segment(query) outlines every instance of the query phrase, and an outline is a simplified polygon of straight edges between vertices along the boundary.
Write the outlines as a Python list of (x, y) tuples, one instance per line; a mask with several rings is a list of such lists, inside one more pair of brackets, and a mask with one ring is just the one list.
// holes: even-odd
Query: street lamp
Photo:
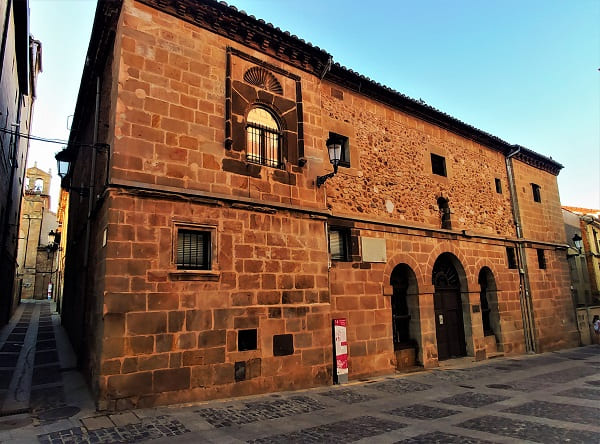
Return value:
[(69, 162), (65, 160), (57, 160), (58, 174), (61, 178), (61, 179), (65, 177), (67, 175), (69, 167)]
[(318, 176), (316, 182), (318, 188), (322, 185), (330, 178), (334, 176), (337, 172), (339, 163), (341, 156), (342, 144), (343, 142), (341, 138), (337, 137), (330, 137), (326, 142), (326, 144), (330, 161), (334, 168), (333, 172), (322, 176)]
[(582, 253), (583, 241), (580, 235), (576, 233), (572, 238), (573, 241), (577, 249), (579, 254), (581, 254)]

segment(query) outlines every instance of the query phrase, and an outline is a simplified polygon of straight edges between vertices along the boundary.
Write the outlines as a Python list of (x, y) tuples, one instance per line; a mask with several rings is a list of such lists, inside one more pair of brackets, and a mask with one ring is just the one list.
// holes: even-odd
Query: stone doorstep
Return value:
[(80, 419), (81, 423), (89, 430), (95, 430), (105, 428), (110, 428), (115, 427), (115, 425), (108, 416), (104, 415), (99, 416), (89, 417)]
[(109, 415), (110, 420), (117, 426), (123, 426), (135, 423), (139, 423), (141, 420), (136, 416), (134, 412), (125, 412), (121, 413)]

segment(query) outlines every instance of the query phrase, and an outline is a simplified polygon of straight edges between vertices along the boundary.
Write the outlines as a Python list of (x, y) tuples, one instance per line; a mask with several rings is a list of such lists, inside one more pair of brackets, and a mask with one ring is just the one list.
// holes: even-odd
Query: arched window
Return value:
[(267, 109), (260, 107), (255, 107), (250, 110), (246, 118), (247, 123), (246, 127), (247, 137), (247, 161), (276, 168), (282, 168), (281, 153), (281, 135), (279, 125), (276, 119)]
[(34, 187), (34, 192), (42, 192), (44, 183), (43, 179), (39, 178), (35, 180)]
[(441, 218), (441, 229), (452, 229), (451, 222), (451, 212), (448, 204), (448, 200), (440, 196), (437, 201), (438, 206)]

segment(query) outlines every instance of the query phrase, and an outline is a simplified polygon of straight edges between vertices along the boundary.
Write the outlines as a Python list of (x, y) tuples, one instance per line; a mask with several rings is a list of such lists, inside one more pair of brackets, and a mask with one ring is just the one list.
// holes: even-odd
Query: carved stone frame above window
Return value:
[[(227, 47), (225, 126), (225, 144), (228, 159), (224, 163), (224, 169), (238, 172), (242, 170), (236, 165), (225, 165), (245, 161), (246, 141), (246, 117), (250, 109), (261, 105), (275, 112), (281, 123), (281, 154), (282, 168), (287, 163), (297, 167), (303, 166), (304, 151), (302, 98), (300, 77), (257, 58), (244, 53), (234, 48)], [(248, 175), (258, 177), (261, 171), (254, 166), (248, 169)], [(233, 67), (235, 57), (237, 64), (235, 74)], [(239, 72), (239, 66), (245, 66), (243, 71)]]

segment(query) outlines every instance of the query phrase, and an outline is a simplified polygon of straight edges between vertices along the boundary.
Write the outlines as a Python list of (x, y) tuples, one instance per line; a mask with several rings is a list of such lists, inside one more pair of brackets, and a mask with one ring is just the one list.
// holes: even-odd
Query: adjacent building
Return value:
[(17, 279), (18, 285), (17, 289), (20, 299), (47, 299), (53, 296), (53, 288), (56, 282), (56, 235), (58, 226), (56, 214), (51, 211), (50, 193), (51, 171), (46, 172), (38, 168), (35, 162), (33, 167), (27, 169), (25, 179), (25, 191), (21, 208), (21, 214), (19, 234)]
[(119, 409), (300, 388), (333, 383), (332, 320), (346, 319), (349, 379), (392, 372), (413, 365), (436, 367), (441, 360), (464, 356), (482, 360), (499, 353), (540, 352), (578, 345), (579, 340), (571, 296), (565, 234), (556, 178), (562, 166), (554, 160), (484, 132), (333, 62), (331, 54), (222, 3), (210, 1), (99, 1), (68, 147), (56, 158), (71, 165), (61, 185), (70, 190), (62, 317), (102, 409)]
[(0, 26), (1, 36), (0, 49), (0, 327), (8, 321), (18, 302), (18, 292), (15, 287), (17, 267), (17, 249), (21, 200), (24, 188), (24, 178), (27, 159), (29, 130), (31, 123), (37, 75), (41, 70), (41, 44), (29, 35), (29, 1), (0, 1)]
[(591, 328), (594, 315), (600, 315), (600, 210), (575, 207), (563, 206), (562, 208), (567, 240), (569, 244), (567, 252), (571, 281), (571, 289), (574, 303), (576, 307), (578, 326), (583, 344), (591, 344), (594, 333)]

